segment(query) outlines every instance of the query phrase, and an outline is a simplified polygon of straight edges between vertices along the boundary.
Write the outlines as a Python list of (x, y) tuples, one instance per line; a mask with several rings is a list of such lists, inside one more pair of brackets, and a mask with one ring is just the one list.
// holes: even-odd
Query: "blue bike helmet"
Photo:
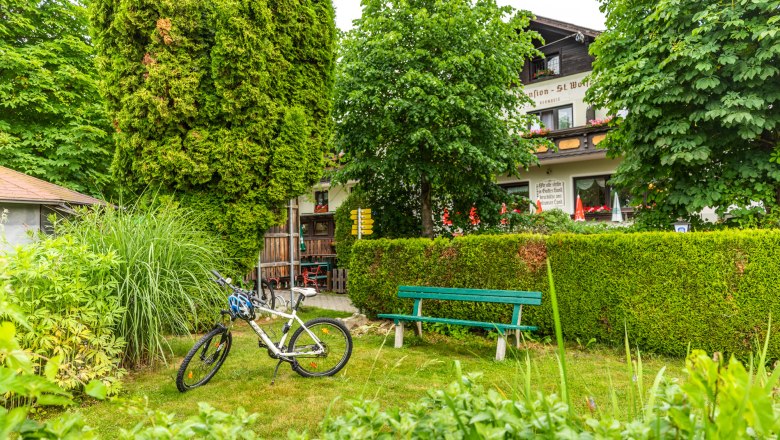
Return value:
[(237, 317), (246, 320), (254, 320), (254, 308), (250, 299), (245, 293), (233, 293), (228, 297), (228, 301), (231, 312)]

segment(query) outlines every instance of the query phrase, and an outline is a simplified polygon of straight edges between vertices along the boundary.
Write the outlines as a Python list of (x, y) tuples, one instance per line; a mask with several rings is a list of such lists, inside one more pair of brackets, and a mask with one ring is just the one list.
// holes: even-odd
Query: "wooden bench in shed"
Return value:
[[(496, 360), (504, 360), (506, 348), (506, 331), (514, 331), (519, 343), (519, 331), (535, 331), (537, 326), (521, 325), (522, 309), (523, 305), (541, 305), (542, 292), (522, 291), (473, 289), (417, 286), (399, 286), (397, 295), (401, 298), (415, 299), (411, 315), (395, 314), (379, 314), (378, 317), (393, 320), (396, 327), (395, 347), (400, 348), (403, 344), (404, 322), (417, 322), (416, 330), (419, 336), (422, 331), (421, 322), (441, 323), (477, 327), (497, 330), (499, 334), (496, 353)], [(475, 321), (427, 316), (422, 315), (422, 300), (453, 301), (465, 301), (469, 302), (509, 304), (514, 306), (511, 323)]]

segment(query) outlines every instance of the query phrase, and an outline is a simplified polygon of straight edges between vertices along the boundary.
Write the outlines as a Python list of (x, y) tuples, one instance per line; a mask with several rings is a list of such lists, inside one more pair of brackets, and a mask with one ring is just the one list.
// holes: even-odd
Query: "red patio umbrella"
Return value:
[(585, 221), (585, 218), (583, 205), (581, 199), (579, 195), (577, 195), (576, 205), (574, 219), (576, 221)]
[(477, 213), (477, 211), (476, 207), (472, 206), (470, 210), (469, 216), (470, 222), (473, 225), (477, 225), (480, 223), (480, 219)]
[(443, 214), (442, 220), (442, 224), (445, 226), (452, 226), (452, 222), (449, 218), (449, 214), (448, 209), (445, 208)]
[(538, 214), (542, 212), (542, 208), (541, 201), (540, 199), (537, 199), (536, 206), (536, 213)]

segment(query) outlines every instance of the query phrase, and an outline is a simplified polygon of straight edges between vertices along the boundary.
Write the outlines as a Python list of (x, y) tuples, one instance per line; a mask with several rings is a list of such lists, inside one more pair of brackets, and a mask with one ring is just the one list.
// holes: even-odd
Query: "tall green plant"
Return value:
[(256, 262), (263, 231), (285, 220), (287, 200), (306, 192), (321, 176), (332, 122), (330, 116), (336, 34), (331, 1), (178, 0), (174, 1), (122, 0), (96, 0), (91, 2), (98, 69), (105, 80), (102, 87), (116, 131), (117, 153), (112, 167), (121, 183), (133, 190), (144, 190), (149, 183), (180, 199), (189, 208), (202, 211), (204, 225), (231, 243), (229, 251), (247, 266)]
[(119, 302), (124, 310), (118, 324), (118, 334), (126, 340), (124, 362), (129, 366), (165, 360), (169, 347), (164, 335), (169, 333), (182, 334), (188, 333), (199, 324), (199, 316), (212, 317), (223, 301), (223, 295), (209, 278), (208, 270), (225, 265), (224, 253), (217, 239), (203, 230), (203, 218), (188, 210), (168, 205), (145, 209), (135, 207), (120, 209), (106, 207), (84, 213), (75, 220), (57, 226), (58, 233), (72, 234), (78, 242), (97, 252), (113, 252), (121, 261), (115, 273)]
[(609, 134), (604, 145), (612, 156), (623, 157), (612, 182), (630, 188), (635, 199), (658, 205), (649, 213), (657, 219), (665, 217), (667, 225), (679, 216), (687, 216), (709, 206), (721, 214), (728, 213), (741, 219), (738, 224), (777, 226), (780, 215), (780, 96), (780, 31), (780, 14), (777, 0), (739, 0), (703, 2), (699, 0), (600, 0), (608, 29), (589, 47), (595, 58), (587, 99), (613, 113), (627, 110), (626, 115)]
[(110, 251), (105, 253), (91, 251), (86, 244), (79, 244), (69, 235), (53, 238), (43, 238), (39, 241), (16, 249), (7, 259), (7, 264), (0, 263), (0, 268), (3, 274), (0, 287), (9, 289), (9, 298), (24, 315), (29, 326), (22, 327), (17, 334), (23, 348), (37, 354), (32, 363), (38, 370), (43, 371), (43, 360), (55, 357), (59, 358), (59, 369), (52, 379), (66, 391), (80, 392), (89, 381), (95, 379), (101, 380), (113, 394), (119, 391), (121, 378), (126, 372), (119, 366), (125, 344), (122, 338), (114, 335), (123, 310), (116, 295), (117, 284), (112, 275), (120, 264), (116, 254)]
[[(352, 235), (351, 231), (354, 223), (350, 215), (350, 211), (359, 208), (364, 209), (372, 207), (368, 204), (369, 198), (359, 190), (351, 192), (344, 202), (336, 210), (334, 215), (336, 252), (340, 266), (348, 268), (351, 255), (351, 249), (357, 239), (357, 235)], [(371, 238), (369, 236), (364, 238)]]
[[(347, 153), (348, 161), (339, 179), (358, 179), (362, 188), (370, 194), (375, 206), (391, 206), (384, 215), (391, 216), (395, 210), (401, 213), (399, 220), (412, 219), (416, 223), (411, 231), (394, 231), (395, 237), (412, 231), (430, 238), (434, 235), (434, 211), (437, 203), (450, 203), (465, 213), (474, 202), (484, 211), (499, 193), (494, 181), (495, 174), (512, 173), (536, 161), (533, 151), (539, 141), (521, 138), (516, 133), (524, 130), (533, 118), (520, 110), (532, 101), (523, 92), (518, 79), (524, 60), (542, 55), (533, 47), (538, 34), (526, 30), (532, 16), (528, 12), (500, 6), (493, 0), (455, 0), (445, 1), (413, 0), (394, 2), (366, 0), (361, 17), (344, 39), (337, 76), (335, 112), (338, 126), (337, 144)], [(385, 227), (390, 230), (394, 222), (387, 222)]]
[(0, 165), (79, 191), (97, 195), (104, 191), (110, 179), (109, 166), (114, 150), (111, 139), (111, 127), (98, 91), (98, 77), (94, 64), (93, 46), (89, 37), (86, 9), (81, 0), (5, 0), (0, 3), (0, 123)]

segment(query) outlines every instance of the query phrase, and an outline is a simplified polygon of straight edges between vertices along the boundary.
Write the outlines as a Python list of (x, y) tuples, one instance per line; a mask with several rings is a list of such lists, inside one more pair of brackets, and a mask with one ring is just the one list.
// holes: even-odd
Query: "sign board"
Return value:
[(585, 93), (589, 87), (589, 84), (585, 78), (589, 72), (585, 72), (574, 75), (569, 75), (563, 78), (550, 79), (539, 83), (533, 83), (524, 87), (524, 91), (528, 97), (532, 99), (534, 103), (525, 106), (525, 110), (529, 111), (535, 108), (542, 108), (573, 103), (584, 103)]
[(353, 221), (351, 232), (352, 235), (357, 235), (359, 240), (362, 235), (371, 235), (374, 221), (371, 217), (371, 209), (362, 209), (358, 208), (358, 209), (350, 211), (350, 217)]
[(549, 179), (537, 183), (535, 186), (536, 192), (536, 198), (541, 201), (541, 205), (543, 210), (558, 208), (559, 209), (565, 209), (565, 199), (564, 182), (560, 180)]
[(690, 223), (683, 221), (678, 221), (673, 224), (675, 232), (685, 233), (689, 231), (690, 225)]

